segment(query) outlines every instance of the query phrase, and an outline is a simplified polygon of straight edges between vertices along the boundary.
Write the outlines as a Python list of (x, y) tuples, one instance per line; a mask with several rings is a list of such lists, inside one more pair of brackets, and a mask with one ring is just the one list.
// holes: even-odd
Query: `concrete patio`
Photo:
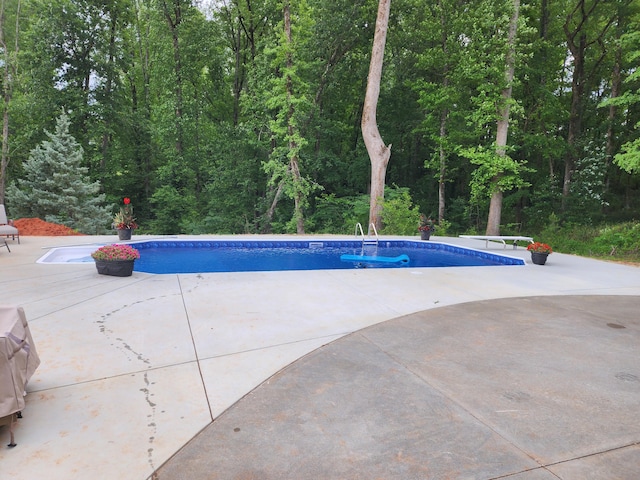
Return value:
[[(568, 460), (581, 456), (594, 460), (604, 447), (624, 468), (639, 464), (640, 425), (633, 421), (640, 405), (640, 326), (639, 322), (640, 268), (554, 253), (545, 266), (533, 266), (526, 250), (490, 246), (491, 251), (527, 258), (527, 266), (284, 272), (266, 272), (158, 275), (137, 273), (127, 278), (98, 276), (93, 265), (44, 265), (34, 263), (50, 246), (113, 241), (112, 237), (22, 237), (20, 245), (10, 240), (11, 253), (0, 250), (2, 301), (24, 307), (42, 363), (29, 385), (24, 417), (16, 427), (17, 448), (7, 449), (8, 430), (1, 426), (0, 471), (3, 477), (19, 479), (150, 478), (374, 478), (376, 470), (381, 478), (496, 478), (500, 475), (519, 480), (590, 478), (583, 472), (598, 472), (596, 467), (570, 467)], [(332, 465), (341, 465), (334, 449), (310, 449), (300, 462), (311, 469), (277, 468), (274, 458), (287, 462), (291, 446), (304, 439), (282, 417), (270, 441), (291, 440), (281, 457), (258, 455), (265, 440), (258, 433), (259, 419), (301, 408), (317, 413), (343, 398), (339, 418), (354, 418), (344, 412), (367, 412), (338, 390), (338, 397), (322, 396), (284, 403), (283, 391), (303, 387), (307, 392), (331, 382), (361, 382), (365, 391), (376, 386), (364, 386), (380, 373), (402, 365), (422, 380), (408, 388), (405, 376), (398, 385), (434, 399), (426, 408), (448, 416), (473, 416), (478, 424), (463, 423), (482, 440), (462, 448), (488, 447), (481, 459), (498, 450), (507, 468), (444, 470), (399, 470), (399, 476), (382, 468), (394, 462), (356, 461), (350, 465), (371, 465), (373, 470), (326, 470)], [(480, 401), (496, 387), (480, 371), (469, 375), (474, 362), (491, 365), (488, 351), (474, 360), (463, 353), (481, 347), (488, 332), (515, 332), (507, 327), (511, 317), (521, 329), (530, 329), (523, 307), (529, 297), (567, 296), (566, 303), (539, 302), (542, 320), (554, 319), (553, 333), (584, 345), (623, 331), (627, 344), (608, 343), (608, 358), (625, 359), (603, 386), (622, 385), (627, 393), (610, 396), (594, 394), (583, 402), (604, 401), (608, 409), (594, 409), (597, 413), (619, 412), (588, 425), (594, 411), (577, 418), (583, 439), (595, 434), (598, 443), (561, 448), (562, 438), (555, 433), (545, 447), (532, 440), (520, 448), (517, 441), (538, 417), (532, 414), (526, 423), (512, 424), (491, 416), (492, 407)], [(602, 365), (591, 349), (586, 348), (567, 371), (571, 376), (579, 365)], [(454, 319), (458, 341), (439, 351), (435, 339), (448, 339), (447, 319)], [(372, 369), (349, 369), (335, 359), (342, 356), (349, 365), (366, 365), (376, 352), (385, 352)], [(440, 240), (483, 250), (485, 241), (447, 238)], [(513, 401), (531, 392), (505, 377)], [(395, 398), (393, 378), (380, 383), (380, 398)], [(527, 341), (526, 337), (495, 345), (497, 353)], [(580, 301), (581, 296), (602, 296), (602, 309), (592, 302)], [(252, 430), (250, 437), (228, 435), (227, 429)], [(432, 370), (425, 367), (423, 347), (429, 348)], [(609, 476), (605, 473), (594, 478), (628, 478), (624, 472)], [(566, 469), (540, 468), (560, 461)], [(504, 441), (520, 452), (505, 454)], [(443, 464), (460, 465), (443, 454)], [(408, 441), (422, 445), (423, 440), (410, 436)], [(547, 342), (561, 353), (562, 344)], [(551, 416), (550, 427), (563, 419)], [(460, 434), (443, 424), (442, 431)], [(557, 390), (547, 389), (545, 394), (552, 398)], [(369, 403), (371, 416), (379, 410)], [(402, 406), (402, 395), (392, 404)], [(396, 367), (384, 364), (391, 357)]]

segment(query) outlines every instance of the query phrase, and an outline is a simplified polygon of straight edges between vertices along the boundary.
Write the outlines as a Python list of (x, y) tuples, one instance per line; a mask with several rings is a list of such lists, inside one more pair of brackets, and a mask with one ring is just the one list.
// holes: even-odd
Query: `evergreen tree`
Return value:
[(45, 132), (49, 140), (45, 140), (30, 152), (29, 157), (24, 166), (25, 176), (15, 184), (11, 185), (7, 193), (14, 214), (18, 216), (43, 218), (47, 221), (65, 225), (84, 233), (90, 234), (103, 233), (110, 220), (111, 215), (108, 207), (103, 206), (105, 195), (99, 194), (100, 182), (91, 182), (88, 176), (88, 168), (82, 166), (83, 149), (69, 132), (70, 118), (64, 113), (57, 120), (55, 133)]

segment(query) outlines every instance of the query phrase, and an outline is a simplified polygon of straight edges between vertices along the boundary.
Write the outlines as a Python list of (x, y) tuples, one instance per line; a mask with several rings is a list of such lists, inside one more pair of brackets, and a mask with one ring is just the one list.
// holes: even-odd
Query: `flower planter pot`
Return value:
[(543, 265), (546, 263), (548, 255), (550, 255), (548, 253), (532, 252), (531, 253), (531, 258), (533, 263), (537, 265)]
[(430, 239), (431, 231), (429, 230), (427, 231), (422, 231), (420, 232), (421, 238), (421, 240), (428, 240)]
[(112, 260), (108, 261), (104, 260), (95, 260), (96, 267), (99, 274), (115, 276), (122, 277), (131, 276), (133, 272), (134, 264), (135, 260)]
[(132, 229), (117, 229), (119, 240), (130, 240), (131, 238), (132, 233)]

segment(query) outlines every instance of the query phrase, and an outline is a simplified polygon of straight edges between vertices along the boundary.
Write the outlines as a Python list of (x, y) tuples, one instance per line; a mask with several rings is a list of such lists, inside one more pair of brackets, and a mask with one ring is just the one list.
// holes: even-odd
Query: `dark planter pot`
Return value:
[(425, 231), (421, 231), (420, 233), (421, 237), (421, 240), (428, 240), (430, 239), (431, 231), (429, 230)]
[(122, 277), (131, 276), (133, 272), (134, 264), (135, 260), (115, 260), (111, 261), (99, 260), (95, 260), (96, 267), (99, 274), (115, 276)]
[(532, 262), (537, 265), (543, 265), (546, 263), (548, 255), (550, 255), (548, 253), (532, 252), (531, 253)]
[(131, 238), (132, 233), (132, 229), (117, 229), (119, 240), (130, 240)]

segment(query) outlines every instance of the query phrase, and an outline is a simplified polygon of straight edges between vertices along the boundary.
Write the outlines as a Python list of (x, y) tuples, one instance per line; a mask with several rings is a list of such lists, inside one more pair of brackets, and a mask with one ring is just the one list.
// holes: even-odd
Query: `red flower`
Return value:
[(138, 227), (135, 221), (135, 217), (133, 215), (133, 206), (131, 205), (131, 201), (129, 197), (125, 197), (123, 200), (124, 205), (120, 206), (120, 210), (114, 217), (113, 224), (114, 228), (119, 229), (134, 229)]
[(547, 244), (539, 242), (534, 242), (536, 243), (531, 243), (527, 246), (527, 250), (532, 252), (541, 253), (551, 254), (552, 252), (552, 248)]

